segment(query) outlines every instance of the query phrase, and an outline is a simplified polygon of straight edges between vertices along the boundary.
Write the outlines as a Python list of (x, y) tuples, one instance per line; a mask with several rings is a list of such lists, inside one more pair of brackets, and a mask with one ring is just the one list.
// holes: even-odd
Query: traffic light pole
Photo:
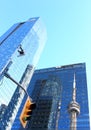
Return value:
[[(25, 93), (26, 94), (29, 98), (32, 103), (32, 100), (29, 96), (26, 90), (27, 90), (27, 88), (30, 82), (34, 71), (34, 67), (30, 65), (28, 65), (24, 73), (23, 74), (22, 78), (21, 79), (19, 84), (16, 80), (15, 80), (6, 72), (5, 71), (4, 76), (12, 81), (16, 84), (18, 89), (17, 90), (17, 94), (16, 92), (14, 96), (17, 98), (12, 98), (12, 101), (10, 103), (13, 105), (9, 106), (9, 110), (10, 114), (8, 112), (8, 115), (6, 119), (7, 125), (5, 128), (6, 130), (10, 130), (12, 126), (12, 124), (14, 121), (17, 114), (17, 110), (18, 110), (21, 104), (22, 100), (24, 96), (24, 94)], [(23, 94), (18, 94), (21, 92), (20, 89), (24, 92), (24, 93), (21, 93)], [(12, 112), (12, 116), (11, 114)]]
[[(20, 87), (30, 99), (32, 102), (32, 100), (29, 96), (28, 92), (26, 91), (25, 87), (28, 86), (29, 83), (31, 78), (30, 77), (33, 73), (34, 68), (32, 66), (28, 65), (26, 69), (26, 72), (23, 77), (22, 84), (18, 83), (15, 79), (10, 76), (10, 74), (6, 73), (8, 72), (4, 73), (4, 76), (8, 78), (12, 81), (18, 86), (16, 87)], [(23, 88), (23, 86), (24, 86), (24, 87)]]
[(11, 80), (19, 87), (23, 90), (25, 91), (23, 92), (25, 92), (27, 96), (29, 96), (27, 91), (26, 91), (22, 85), (15, 80), (7, 73), (5, 73), (5, 76)]

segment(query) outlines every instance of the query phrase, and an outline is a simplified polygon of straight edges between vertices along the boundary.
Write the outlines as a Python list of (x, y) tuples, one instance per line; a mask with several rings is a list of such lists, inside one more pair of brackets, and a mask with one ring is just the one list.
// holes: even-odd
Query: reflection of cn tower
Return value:
[(68, 106), (68, 111), (70, 114), (70, 118), (71, 122), (70, 126), (70, 130), (76, 130), (77, 126), (77, 115), (81, 114), (80, 113), (80, 106), (76, 101), (76, 86), (75, 73), (74, 75), (73, 88), (73, 93), (72, 100)]

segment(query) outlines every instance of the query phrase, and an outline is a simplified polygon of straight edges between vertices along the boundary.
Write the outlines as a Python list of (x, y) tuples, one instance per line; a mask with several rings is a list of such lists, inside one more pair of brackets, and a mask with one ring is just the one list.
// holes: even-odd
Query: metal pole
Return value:
[(5, 76), (14, 82), (18, 87), (22, 88), (23, 91), (24, 89), (24, 91), (27, 95), (28, 97), (28, 93), (27, 92), (22, 85), (15, 80), (7, 73), (5, 73)]
[(30, 99), (32, 101), (31, 97), (29, 97), (29, 95), (26, 89), (26, 88), (28, 85), (30, 81), (34, 71), (34, 67), (30, 65), (27, 65), (27, 67), (23, 75), (22, 79), (22, 83), (21, 84), (16, 81), (15, 79), (10, 76), (10, 74), (6, 73), (4, 73), (4, 77), (5, 76), (15, 83), (17, 86), (18, 87), (20, 87), (26, 94)]

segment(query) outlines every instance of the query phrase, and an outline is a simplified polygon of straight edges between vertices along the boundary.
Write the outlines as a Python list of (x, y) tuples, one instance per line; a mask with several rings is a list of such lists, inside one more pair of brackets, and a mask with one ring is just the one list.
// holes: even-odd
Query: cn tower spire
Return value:
[(70, 123), (71, 121), (70, 126), (70, 130), (77, 130), (77, 117), (80, 113), (80, 106), (76, 101), (76, 81), (75, 72), (74, 74), (73, 87), (72, 100), (68, 106), (68, 111), (70, 115)]
[(72, 100), (75, 101), (76, 101), (76, 83), (75, 74), (74, 72), (74, 76), (73, 87), (73, 95)]

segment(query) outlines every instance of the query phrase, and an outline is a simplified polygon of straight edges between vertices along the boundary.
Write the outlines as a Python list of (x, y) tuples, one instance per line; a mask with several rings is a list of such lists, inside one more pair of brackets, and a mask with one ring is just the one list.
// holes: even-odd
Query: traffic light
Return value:
[(32, 110), (36, 108), (36, 104), (31, 101), (29, 97), (28, 97), (26, 101), (23, 109), (20, 116), (20, 121), (23, 127), (24, 128), (25, 128), (28, 120), (30, 120), (32, 114)]

